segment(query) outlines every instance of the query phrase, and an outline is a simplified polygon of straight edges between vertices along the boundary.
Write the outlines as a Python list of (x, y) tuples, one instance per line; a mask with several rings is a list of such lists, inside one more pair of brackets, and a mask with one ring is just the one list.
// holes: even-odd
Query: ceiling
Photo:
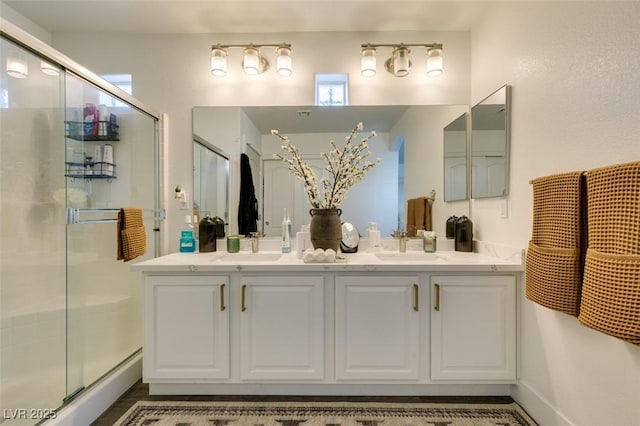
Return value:
[(345, 31), (468, 31), (490, 3), (485, 1), (427, 0), (350, 0), (342, 1), (320, 0), (145, 0), (1, 0), (7, 5), (51, 33), (83, 32), (133, 34), (174, 34)]

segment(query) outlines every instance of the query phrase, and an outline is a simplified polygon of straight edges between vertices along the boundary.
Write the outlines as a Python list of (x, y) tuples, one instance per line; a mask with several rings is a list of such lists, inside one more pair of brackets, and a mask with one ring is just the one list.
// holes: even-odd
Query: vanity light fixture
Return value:
[(42, 60), (41, 63), (41, 70), (44, 74), (52, 76), (57, 76), (60, 74), (60, 70), (57, 67), (50, 63), (46, 61)]
[(361, 72), (362, 76), (366, 77), (370, 77), (375, 76), (376, 72), (376, 49), (370, 45), (367, 45), (361, 49)]
[(443, 59), (442, 55), (443, 45), (438, 43), (418, 44), (374, 44), (369, 43), (361, 45), (361, 74), (365, 77), (373, 77), (376, 73), (376, 52), (377, 48), (384, 47), (392, 48), (392, 56), (384, 62), (384, 66), (387, 71), (397, 77), (403, 77), (409, 75), (409, 70), (412, 65), (410, 58), (411, 51), (408, 47), (422, 47), (427, 49), (426, 54), (427, 58), (426, 71), (427, 76), (432, 77), (441, 75), (443, 71)]
[(269, 68), (269, 61), (262, 55), (261, 48), (265, 48), (270, 47), (275, 49), (277, 55), (276, 66), (278, 75), (283, 76), (290, 76), (292, 72), (291, 45), (286, 43), (276, 44), (233, 44), (225, 45), (219, 44), (212, 46), (211, 70), (212, 74), (219, 77), (223, 77), (227, 75), (227, 58), (229, 55), (229, 49), (238, 48), (243, 49), (242, 67), (247, 75), (257, 75), (262, 73)]
[(19, 53), (15, 52), (11, 52), (7, 57), (6, 64), (6, 71), (9, 76), (16, 78), (23, 79), (28, 76), (28, 65), (25, 56)]

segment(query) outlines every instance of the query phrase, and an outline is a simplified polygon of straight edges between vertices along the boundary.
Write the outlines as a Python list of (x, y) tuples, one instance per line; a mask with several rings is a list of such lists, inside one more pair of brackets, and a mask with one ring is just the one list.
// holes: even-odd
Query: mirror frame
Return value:
[[(511, 96), (511, 85), (505, 84), (483, 99), (471, 108), (471, 118), (470, 147), (469, 151), (470, 161), (468, 170), (470, 186), (469, 190), (471, 199), (496, 198), (504, 197), (508, 195), (509, 191), (510, 157), (510, 128), (511, 104), (510, 100)], [(490, 105), (504, 105), (504, 138), (503, 142), (504, 146), (504, 188), (502, 194), (486, 195), (478, 195), (473, 192), (474, 142), (474, 120), (474, 110), (478, 111), (480, 107)], [(504, 90), (504, 104), (488, 103), (491, 99), (496, 97)]]
[[(443, 191), (444, 189), (443, 198), (445, 202), (465, 201), (469, 200), (470, 194), (470, 148), (469, 144), (470, 140), (470, 134), (469, 130), (470, 124), (470, 112), (465, 112), (446, 125), (443, 129)], [(464, 148), (465, 170), (465, 194), (463, 198), (447, 198), (447, 194), (448, 194), (446, 182), (447, 182), (446, 176), (447, 172), (447, 142), (446, 133), (448, 128), (451, 128), (458, 123), (461, 118), (464, 122)]]

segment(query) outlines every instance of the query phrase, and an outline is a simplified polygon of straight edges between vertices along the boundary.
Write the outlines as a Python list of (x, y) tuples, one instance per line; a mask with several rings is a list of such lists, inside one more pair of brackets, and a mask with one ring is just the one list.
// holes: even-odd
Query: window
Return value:
[[(131, 74), (105, 74), (100, 76), (110, 83), (119, 88), (128, 94), (132, 95), (132, 78)], [(117, 99), (106, 93), (99, 91), (99, 104), (103, 104), (112, 107), (122, 107), (127, 106)]]
[(323, 106), (343, 106), (348, 105), (348, 74), (316, 74), (315, 79), (315, 104)]

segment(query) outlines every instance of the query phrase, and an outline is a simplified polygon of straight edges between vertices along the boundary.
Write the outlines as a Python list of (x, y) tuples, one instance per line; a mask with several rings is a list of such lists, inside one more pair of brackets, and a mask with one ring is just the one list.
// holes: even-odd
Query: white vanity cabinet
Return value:
[(497, 380), (514, 381), (516, 377), (516, 277), (511, 275), (465, 276), (459, 275), (430, 276), (431, 292), (430, 322), (431, 328), (431, 380), (442, 380), (472, 381), (477, 380)]
[(228, 298), (229, 276), (204, 275), (181, 275), (149, 276), (145, 277), (145, 303), (144, 318), (145, 330), (143, 376), (145, 381), (168, 380), (180, 380), (227, 379), (229, 375), (229, 319)]
[(200, 394), (413, 395), (465, 395), (471, 388), (474, 394), (509, 395), (511, 384), (516, 382), (517, 344), (516, 291), (523, 269), (520, 257), (512, 261), (470, 253), (444, 252), (423, 262), (417, 260), (422, 253), (412, 253), (383, 260), (372, 253), (345, 254), (346, 261), (328, 264), (305, 263), (293, 254), (274, 253), (272, 257), (257, 255), (255, 262), (249, 253), (237, 259), (217, 253), (173, 254), (139, 263), (134, 269), (143, 272), (145, 289), (145, 341), (143, 351), (143, 379), (152, 395)]
[(420, 372), (420, 338), (419, 285), (420, 281), (418, 276), (370, 276), (336, 276), (335, 283), (335, 375), (337, 380), (370, 380), (374, 379), (395, 380), (418, 380)]
[(279, 381), (298, 380), (318, 380), (324, 378), (325, 345), (324, 324), (325, 313), (324, 292), (324, 278), (320, 276), (273, 275), (263, 276), (249, 276), (241, 275), (239, 280), (240, 288), (239, 324), (240, 354), (240, 379), (244, 381), (257, 380)]

